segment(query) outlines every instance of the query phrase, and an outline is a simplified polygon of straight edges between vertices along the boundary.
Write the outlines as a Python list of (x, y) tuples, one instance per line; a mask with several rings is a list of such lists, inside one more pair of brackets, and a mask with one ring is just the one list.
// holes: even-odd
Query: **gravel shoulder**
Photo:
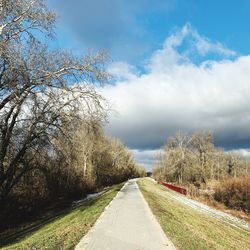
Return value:
[(167, 188), (152, 181), (148, 178), (143, 178), (138, 181), (138, 184), (143, 195), (152, 211), (159, 222), (163, 230), (178, 249), (190, 250), (191, 249), (222, 249), (226, 250), (233, 249), (250, 249), (250, 232), (248, 223), (231, 215), (209, 207), (199, 202), (189, 199), (186, 197), (168, 189)]
[(245, 231), (249, 231), (250, 233), (250, 224), (247, 222), (234, 216), (216, 209), (210, 207), (200, 202), (190, 199), (171, 190), (166, 189), (167, 192), (160, 192), (159, 194), (166, 197), (170, 198), (188, 206), (198, 211), (214, 218), (220, 220), (237, 228)]

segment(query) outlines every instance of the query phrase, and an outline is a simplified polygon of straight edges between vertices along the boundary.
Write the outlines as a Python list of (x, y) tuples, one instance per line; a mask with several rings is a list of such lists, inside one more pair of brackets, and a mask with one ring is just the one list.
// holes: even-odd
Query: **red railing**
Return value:
[(160, 184), (168, 188), (184, 195), (188, 194), (187, 193), (187, 190), (183, 188), (175, 186), (171, 184), (164, 182), (160, 182)]

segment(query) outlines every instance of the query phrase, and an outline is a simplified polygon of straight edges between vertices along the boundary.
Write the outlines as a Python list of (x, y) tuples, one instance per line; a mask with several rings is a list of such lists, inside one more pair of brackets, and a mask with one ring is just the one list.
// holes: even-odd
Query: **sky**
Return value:
[(239, 151), (246, 156), (250, 155), (250, 15), (250, 0), (209, 0), (136, 0), (50, 0), (48, 5), (60, 15), (55, 29), (57, 37), (51, 44), (52, 47), (71, 50), (77, 55), (85, 54), (90, 49), (96, 51), (103, 48), (108, 52), (112, 60), (108, 67), (109, 72), (114, 76), (114, 84), (106, 85), (101, 91), (110, 103), (115, 112), (110, 115), (110, 120), (106, 127), (107, 133), (119, 138), (131, 149), (139, 163), (150, 169), (156, 153), (162, 145), (166, 142), (168, 137), (180, 130), (191, 133), (197, 130), (213, 131), (216, 146), (231, 150)]

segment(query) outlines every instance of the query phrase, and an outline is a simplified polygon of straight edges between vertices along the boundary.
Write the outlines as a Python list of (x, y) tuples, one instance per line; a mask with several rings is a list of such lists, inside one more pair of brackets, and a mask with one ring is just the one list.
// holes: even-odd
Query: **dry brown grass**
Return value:
[(220, 182), (219, 181), (215, 188), (214, 199), (217, 201), (224, 203), (228, 208), (242, 210), (246, 212), (250, 212), (250, 176), (243, 176), (234, 178), (230, 177), (222, 179)]
[[(243, 176), (236, 178), (230, 177), (224, 178), (220, 180), (211, 180), (206, 183), (206, 187), (203, 189), (199, 189), (192, 184), (188, 184), (184, 187), (188, 189), (188, 197), (203, 203), (209, 206), (228, 213), (232, 214), (232, 215), (250, 222), (250, 212), (239, 207), (233, 206), (229, 206), (225, 203), (223, 199), (219, 199), (215, 199), (215, 195), (220, 194), (220, 198), (227, 192), (227, 194), (225, 197), (229, 198), (236, 192), (232, 192), (232, 189), (236, 189), (238, 194), (243, 192), (246, 196), (246, 189), (249, 201), (250, 188), (249, 187), (250, 183), (249, 176)], [(234, 194), (234, 199), (238, 199), (237, 203), (240, 203), (241, 196), (239, 194), (236, 197)], [(238, 183), (240, 183), (240, 189)]]

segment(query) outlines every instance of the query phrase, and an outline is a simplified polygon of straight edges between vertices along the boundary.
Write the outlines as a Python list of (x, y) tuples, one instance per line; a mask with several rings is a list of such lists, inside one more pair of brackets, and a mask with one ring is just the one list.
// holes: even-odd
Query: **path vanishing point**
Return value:
[(163, 231), (149, 208), (140, 191), (135, 180), (129, 180), (118, 193), (114, 200), (109, 205), (86, 236), (84, 236), (75, 249), (78, 250), (82, 249), (93, 250), (157, 250), (176, 249), (172, 243), (165, 235)]

